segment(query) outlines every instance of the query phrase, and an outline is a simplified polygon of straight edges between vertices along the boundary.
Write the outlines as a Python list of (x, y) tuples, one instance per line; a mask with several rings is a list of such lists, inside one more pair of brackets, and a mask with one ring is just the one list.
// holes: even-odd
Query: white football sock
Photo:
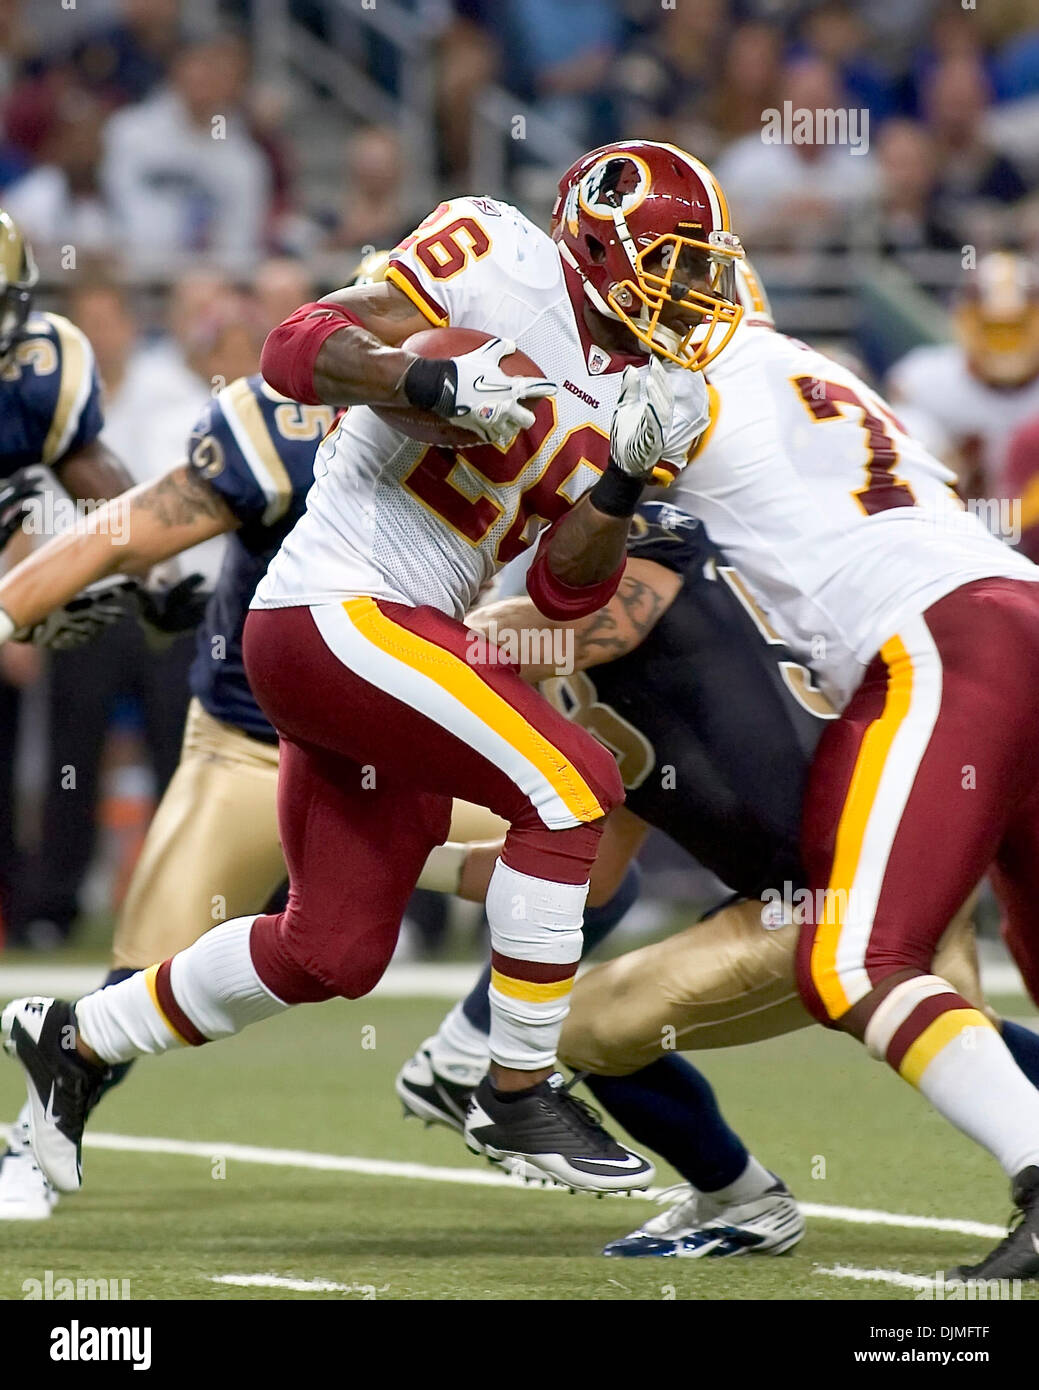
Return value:
[[(873, 1057), (886, 1060), (950, 1122), (989, 1151), (1011, 1178), (1029, 1164), (1039, 1164), (1039, 1092), (1022, 1073), (991, 1022), (938, 975), (919, 975), (899, 983), (879, 1004), (866, 1027), (865, 1044)], [(904, 1051), (889, 1052), (908, 1027), (912, 1040)]]
[(254, 917), (236, 919), (212, 929), (170, 960), (168, 977), (158, 978), (163, 966), (153, 966), (120, 983), (86, 996), (76, 1004), (76, 1016), (82, 1040), (103, 1060), (111, 1064), (144, 1055), (162, 1053), (178, 1046), (230, 1036), (251, 1023), (284, 1011), (289, 1006), (272, 994), (258, 977), (250, 955), (249, 938)]
[(978, 1019), (983, 1021), (951, 1038), (937, 1051), (913, 1084), (946, 1119), (994, 1155), (1008, 1177), (1014, 1177), (1028, 1165), (1039, 1165), (1039, 1092), (1018, 1068), (996, 1029), (979, 1014)]
[(463, 1060), (485, 1071), (489, 1058), (489, 1042), (488, 1035), (475, 1027), (466, 1016), (461, 1002), (455, 1004), (441, 1024), (432, 1042), (431, 1052), (435, 1061)]
[[(560, 884), (511, 870), (499, 857), (485, 898), (493, 952), (512, 961), (507, 970), (495, 968), (493, 954), (490, 996), (491, 1018), (489, 1048), (491, 1059), (503, 1066), (520, 1070), (537, 1070), (554, 1064), (560, 1031), (569, 1009), (569, 997), (582, 948), (583, 911), (589, 885)], [(538, 980), (539, 966), (574, 967), (562, 979)]]

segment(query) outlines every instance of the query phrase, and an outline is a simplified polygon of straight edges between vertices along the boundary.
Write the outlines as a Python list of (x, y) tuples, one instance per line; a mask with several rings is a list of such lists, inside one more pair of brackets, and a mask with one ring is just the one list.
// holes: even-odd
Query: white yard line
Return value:
[[(5, 966), (0, 958), (0, 1001), (28, 994), (40, 994), (62, 998), (77, 998), (100, 987), (107, 968), (103, 963), (71, 965), (53, 961), (44, 956), (37, 962)], [(394, 998), (402, 997), (456, 999), (466, 994), (472, 986), (480, 964), (447, 964), (436, 962), (392, 963), (373, 993), (375, 997)], [(1024, 995), (1024, 989), (1015, 966), (996, 943), (983, 942), (981, 954), (981, 973), (985, 990), (991, 994)]]
[(925, 1217), (875, 1210), (801, 1202), (800, 1207), (805, 1217), (867, 1225), (876, 1225), (925, 1230), (991, 1239), (1000, 1239), (1007, 1234), (1005, 1227), (975, 1221), (933, 1217)]
[(255, 1287), (277, 1289), (298, 1292), (322, 1292), (367, 1293), (374, 1297), (376, 1292), (385, 1290), (376, 1290), (372, 1285), (344, 1284), (319, 1278), (307, 1280), (268, 1274), (227, 1274), (216, 1276), (208, 1276), (208, 1281), (217, 1284), (239, 1287)]
[[(89, 1149), (200, 1158), (210, 1163), (215, 1158), (258, 1165), (478, 1186), (563, 1192), (563, 1188), (531, 1186), (497, 1168), (457, 1168), (436, 1166), (422, 1163), (246, 1145), (216, 1141), (195, 1141), (95, 1132), (85, 1134), (84, 1145)], [(975, 1221), (932, 1217), (815, 1203), (800, 1204), (806, 1218), (858, 1225), (877, 1225), (997, 1239), (1007, 1234), (1004, 1227)], [(635, 1198), (652, 1199), (663, 1189), (654, 1188), (632, 1194)]]
[[(0, 964), (0, 1001), (28, 994), (39, 994), (62, 998), (77, 998), (100, 987), (108, 968), (103, 964), (64, 965), (41, 958), (39, 963), (12, 965)], [(427, 962), (392, 964), (370, 997), (392, 998), (411, 997), (455, 1000), (465, 995), (472, 988), (481, 964), (449, 964)]]
[(897, 1287), (923, 1291), (935, 1288), (934, 1277), (913, 1275), (895, 1270), (875, 1268), (865, 1269), (842, 1265), (830, 1267), (814, 1266), (814, 1273), (862, 1282), (884, 1283)]

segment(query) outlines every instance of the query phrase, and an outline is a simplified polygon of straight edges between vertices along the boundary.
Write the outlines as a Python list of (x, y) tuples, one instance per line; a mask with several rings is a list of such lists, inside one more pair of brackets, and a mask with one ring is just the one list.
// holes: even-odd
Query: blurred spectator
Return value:
[[(263, 333), (253, 306), (220, 272), (201, 268), (182, 275), (173, 285), (166, 313), (167, 331), (155, 343), (135, 344), (125, 364), (118, 389), (111, 392), (107, 402), (105, 439), (122, 456), (135, 479), (143, 482), (161, 476), (183, 456), (188, 435), (210, 395), (239, 376), (256, 372)], [(184, 572), (201, 569), (212, 583), (222, 558), (223, 540), (219, 538), (184, 554), (180, 561)], [(89, 333), (90, 316), (83, 330)], [(119, 293), (109, 286), (109, 296)]]
[[(316, 297), (313, 282), (305, 263), (285, 256), (266, 260), (257, 270), (253, 283), (253, 294), (259, 331), (265, 333), (288, 317), (301, 305), (312, 301)], [(346, 273), (342, 281), (346, 284)]]
[(181, 41), (180, 0), (120, 0), (120, 19), (93, 30), (73, 49), (73, 61), (78, 77), (90, 91), (113, 106), (143, 100), (166, 78), (170, 64)]
[(491, 33), (484, 7), (489, 0), (456, 0), (456, 16), (442, 37), (438, 47), (437, 101), (442, 171), (446, 178), (461, 185), (467, 184), (472, 155), (472, 135), (475, 104), (480, 92), (496, 76), (499, 65), (499, 51)]
[(537, 101), (541, 117), (575, 137), (592, 145), (603, 143), (611, 134), (594, 122), (602, 118), (609, 105), (606, 94), (611, 64), (623, 29), (617, 0), (512, 0), (499, 0), (500, 32), (507, 58), (509, 87), (525, 98)]
[(714, 84), (708, 109), (712, 126), (722, 140), (726, 142), (761, 130), (762, 111), (776, 105), (781, 72), (782, 36), (774, 26), (762, 23), (743, 24), (734, 31), (725, 54), (720, 80)]
[[(688, 139), (682, 132), (696, 130), (702, 120), (705, 102), (713, 88), (723, 56), (727, 14), (724, 0), (703, 0), (695, 5), (686, 4), (662, 13), (655, 25), (623, 52), (618, 67), (618, 80), (625, 97), (624, 133), (657, 139)], [(702, 148), (706, 137), (700, 133), (690, 142)]]
[(895, 83), (890, 72), (871, 55), (869, 33), (862, 17), (843, 0), (828, 0), (810, 13), (802, 29), (802, 42), (807, 51), (832, 63), (838, 71), (846, 103), (869, 108), (872, 120), (879, 122), (891, 115), (896, 105)]
[(935, 201), (937, 182), (936, 154), (933, 140), (923, 126), (911, 120), (901, 119), (887, 122), (882, 128), (876, 150), (881, 182), (877, 211), (879, 245), (887, 254), (934, 249), (959, 250), (961, 243), (951, 236), (936, 216)]
[[(111, 431), (111, 413), (114, 403), (120, 398), (131, 361), (138, 344), (138, 315), (125, 290), (113, 279), (95, 269), (88, 272), (72, 295), (69, 312), (90, 342), (94, 352), (103, 389), (106, 422), (105, 431), (106, 442), (122, 456), (133, 452), (133, 442), (124, 439), (113, 442)], [(133, 473), (132, 462), (126, 457), (127, 468)]]
[(976, 243), (977, 203), (1009, 206), (1023, 198), (1028, 188), (1016, 165), (990, 147), (984, 133), (984, 117), (991, 98), (990, 86), (983, 67), (978, 58), (963, 55), (947, 58), (932, 72), (924, 94), (924, 110), (939, 153), (939, 180), (936, 199), (936, 214), (946, 232), (957, 244)]
[[(22, 74), (24, 63), (29, 55), (30, 43), (23, 20), (20, 0), (0, 0), (0, 112), (7, 116), (11, 96)], [(0, 188), (4, 187), (25, 170), (27, 163), (25, 154), (11, 138), (6, 119), (0, 122)]]
[[(734, 228), (752, 250), (759, 245), (812, 246), (831, 239), (846, 229), (853, 213), (861, 209), (876, 191), (876, 173), (871, 156), (865, 152), (854, 153), (851, 144), (822, 143), (826, 131), (815, 129), (816, 143), (764, 143), (761, 130), (742, 138), (724, 152), (714, 168), (731, 204)], [(792, 111), (827, 112), (841, 106), (836, 72), (831, 64), (819, 59), (800, 59), (786, 68), (779, 86), (779, 111), (788, 100)]]
[(1009, 41), (999, 54), (995, 63), (995, 77), (996, 91), (1000, 100), (1013, 101), (1039, 93), (1039, 22), (1034, 22), (1029, 29)]
[(63, 63), (30, 72), (22, 77), (9, 94), (4, 109), (4, 127), (8, 143), (27, 164), (37, 161), (65, 98), (81, 89), (69, 64)]
[(71, 90), (64, 95), (54, 123), (41, 149), (42, 162), (11, 185), (4, 193), (4, 205), (34, 244), (37, 257), (45, 272), (57, 270), (58, 248), (71, 245), (77, 256), (108, 252), (114, 242), (114, 224), (102, 195), (99, 177), (103, 115), (100, 105), (81, 91)]
[(404, 202), (405, 159), (398, 132), (386, 127), (370, 127), (361, 131), (349, 141), (343, 203), (332, 238), (332, 246), (354, 251), (366, 246), (378, 249), (392, 247), (412, 230), (413, 219)]
[(228, 35), (193, 43), (178, 52), (171, 70), (171, 83), (145, 102), (118, 112), (106, 124), (103, 179), (117, 222), (123, 253), (137, 267), (154, 269), (201, 252), (238, 271), (247, 270), (262, 253), (270, 207), (271, 177), (266, 158), (248, 130), (243, 108), (247, 70), (247, 51), (238, 39)]

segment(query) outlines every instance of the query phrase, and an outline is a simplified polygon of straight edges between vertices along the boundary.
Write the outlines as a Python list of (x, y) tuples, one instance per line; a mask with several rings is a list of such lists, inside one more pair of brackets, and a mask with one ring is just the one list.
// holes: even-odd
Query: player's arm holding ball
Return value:
[(322, 302), (305, 305), (268, 335), (260, 365), (267, 382), (289, 397), (309, 404), (395, 406), (429, 411), (473, 433), (484, 442), (506, 444), (535, 421), (533, 413), (524, 403), (555, 392), (554, 384), (540, 377), (506, 375), (499, 363), (515, 351), (515, 342), (494, 337), (474, 350), (455, 357), (426, 359), (402, 346), (413, 335), (429, 328), (429, 322), (392, 283), (343, 289)]

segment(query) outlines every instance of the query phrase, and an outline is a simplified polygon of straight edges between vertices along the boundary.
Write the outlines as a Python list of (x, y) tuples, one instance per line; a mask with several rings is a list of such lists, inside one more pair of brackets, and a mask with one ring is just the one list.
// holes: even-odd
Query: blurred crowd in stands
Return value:
[[(1039, 10), (1022, 0), (671, 0), (380, 0), (424, 45), (407, 56), (369, 22), (373, 9), (357, 0), (275, 0), (300, 31), (350, 59), (391, 98), (403, 91), (403, 63), (423, 60), (434, 70), (437, 182), (456, 192), (468, 183), (478, 99), (490, 83), (498, 84), (576, 145), (590, 147), (622, 134), (671, 139), (715, 164), (745, 241), (754, 248), (869, 241), (892, 250), (1014, 242), (1039, 247)], [(276, 69), (255, 72), (257, 24), (274, 12), (266, 0), (85, 0), (69, 9), (0, 0), (0, 195), (43, 248), (120, 254), (131, 268), (156, 275), (180, 258), (204, 253), (240, 271), (267, 253), (348, 249), (393, 241), (416, 216), (413, 157), (396, 127), (360, 127), (342, 115), (341, 166), (324, 188), (300, 188), (301, 147), (313, 134), (292, 117), (299, 90)], [(796, 108), (868, 111), (868, 148), (818, 144), (768, 145), (761, 138), (764, 112)], [(532, 158), (521, 138), (509, 153), (513, 174)]]
[[(408, 20), (410, 58), (359, 0), (79, 0), (71, 6), (0, 0), (0, 201), (34, 242), (44, 284), (40, 304), (69, 314), (92, 339), (106, 393), (106, 439), (140, 481), (171, 468), (213, 386), (255, 370), (264, 333), (306, 299), (347, 279), (363, 248), (396, 243), (441, 194), (469, 191), (509, 196), (543, 215), (558, 168), (521, 138), (509, 140), (502, 188), (472, 187), (482, 94), (495, 87), (575, 149), (627, 135), (672, 140), (711, 162), (731, 200), (734, 224), (751, 252), (852, 249), (897, 256), (1011, 246), (1039, 259), (1039, 7), (1030, 0), (838, 0), (376, 0), (383, 14)], [(190, 639), (157, 655), (128, 623), (89, 648), (44, 659), (32, 647), (0, 647), (0, 912), (11, 934), (40, 947), (66, 940), (85, 907), (107, 908), (126, 876), (155, 800), (175, 764), (184, 711)], [(406, 95), (405, 62), (429, 63), (434, 170), (419, 170), (402, 123), (366, 124), (348, 115), (323, 73), (308, 84), (262, 30), (275, 16), (366, 74), (391, 105)], [(765, 143), (763, 122), (784, 107), (868, 112), (868, 145)], [(213, 577), (219, 544), (181, 564)], [(315, 179), (311, 145), (332, 143), (333, 162)], [(100, 893), (89, 887), (100, 838), (105, 862)], [(62, 787), (62, 768), (77, 768), (77, 796)], [(443, 920), (432, 914), (426, 940), (437, 941)]]

